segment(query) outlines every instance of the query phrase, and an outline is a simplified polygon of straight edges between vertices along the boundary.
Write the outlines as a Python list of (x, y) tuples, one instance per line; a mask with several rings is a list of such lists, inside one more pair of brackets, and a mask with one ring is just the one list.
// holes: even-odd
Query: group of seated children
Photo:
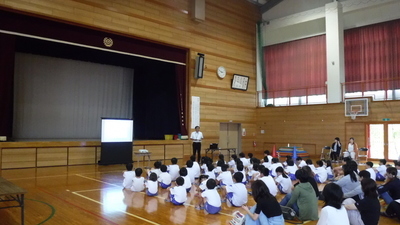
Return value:
[[(400, 203), (394, 200), (400, 199), (400, 181), (397, 177), (400, 164), (396, 162), (396, 168), (386, 166), (386, 160), (380, 160), (380, 166), (374, 169), (372, 162), (366, 162), (366, 170), (359, 172), (357, 162), (347, 159), (345, 165), (333, 169), (330, 161), (317, 160), (315, 167), (311, 159), (304, 160), (300, 157), (296, 157), (296, 165), (289, 155), (286, 161), (282, 163), (278, 159), (271, 156), (267, 149), (262, 161), (249, 154), (247, 159), (244, 153), (238, 155), (232, 155), (230, 161), (226, 162), (223, 155), (219, 155), (218, 161), (213, 163), (210, 157), (202, 157), (201, 166), (196, 162), (193, 155), (186, 163), (186, 167), (179, 168), (176, 157), (171, 159), (172, 165), (166, 166), (157, 161), (149, 172), (147, 182), (142, 176), (142, 168), (137, 168), (133, 173), (131, 164), (127, 164), (127, 169), (124, 173), (123, 187), (134, 191), (146, 191), (146, 195), (153, 196), (158, 195), (158, 186), (169, 191), (169, 195), (166, 201), (178, 205), (183, 205), (187, 199), (187, 194), (198, 179), (197, 209), (204, 209), (207, 213), (216, 214), (221, 210), (221, 202), (227, 202), (228, 206), (243, 207), (248, 214), (249, 220), (275, 219), (280, 221), (281, 211), (269, 213), (266, 207), (275, 204), (275, 197), (279, 192), (286, 195), (280, 203), (280, 205), (288, 206), (294, 209), (301, 220), (318, 220), (318, 198), (325, 199), (325, 205), (321, 213), (320, 224), (339, 224), (335, 223), (322, 223), (322, 221), (330, 221), (334, 215), (343, 216), (345, 212), (347, 221), (359, 221), (353, 224), (376, 224), (379, 219), (380, 213), (372, 192), (377, 191), (389, 206), (383, 215), (391, 217), (398, 216), (400, 219)], [(252, 195), (256, 201), (266, 202), (264, 204), (251, 209), (245, 206), (248, 200), (248, 193)], [(321, 196), (316, 183), (325, 183), (333, 180), (333, 184), (326, 185)], [(378, 188), (374, 180), (386, 180), (386, 183)], [(341, 196), (340, 201), (346, 197), (345, 206), (338, 204), (338, 196)], [(265, 190), (269, 190), (267, 196), (260, 196)], [(246, 185), (250, 186), (253, 191), (247, 192)], [(171, 187), (172, 180), (176, 182), (175, 186)], [(349, 224), (341, 220), (340, 224)], [(368, 208), (366, 204), (373, 205)], [(357, 210), (356, 214), (351, 210)], [(217, 189), (221, 189), (220, 194)]]

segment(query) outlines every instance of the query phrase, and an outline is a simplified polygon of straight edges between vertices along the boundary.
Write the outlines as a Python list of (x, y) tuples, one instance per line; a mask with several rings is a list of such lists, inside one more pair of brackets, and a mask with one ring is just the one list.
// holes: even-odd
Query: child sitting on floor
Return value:
[(231, 172), (226, 170), (230, 167), (226, 164), (225, 164), (221, 166), (222, 173), (218, 175), (217, 180), (221, 186), (232, 185), (233, 183)]
[(171, 161), (172, 165), (169, 165), (168, 168), (168, 172), (171, 176), (171, 180), (174, 181), (175, 181), (178, 176), (179, 178), (179, 165), (177, 165), (178, 160), (176, 159), (178, 158), (172, 158)]
[(301, 168), (305, 166), (307, 166), (307, 164), (301, 157), (297, 157), (296, 160), (297, 163), (299, 168)]
[(379, 161), (379, 165), (376, 169), (376, 180), (379, 181), (383, 181), (385, 180), (386, 170), (387, 169), (386, 164), (387, 161), (384, 159), (380, 159)]
[(288, 165), (285, 170), (288, 175), (289, 176), (291, 180), (296, 180), (295, 174), (298, 168), (295, 164), (294, 166), (294, 161), (292, 160), (290, 160), (286, 163), (288, 163)]
[(234, 184), (223, 186), (222, 192), (222, 196), (224, 196), (224, 198), (223, 202), (225, 202), (227, 198), (231, 206), (237, 207), (241, 207), (243, 205), (247, 203), (248, 198), (246, 186), (242, 183), (241, 182), (243, 179), (243, 174), (241, 173), (234, 173), (233, 178)]
[(324, 168), (323, 167), (323, 162), (320, 160), (319, 160), (316, 162), (317, 166), (314, 170), (315, 175), (314, 177), (317, 183), (323, 183), (327, 180), (328, 176), (328, 173), (326, 169)]
[(150, 169), (152, 170), (147, 170), (147, 174), (150, 175), (150, 173), (156, 173), (158, 178), (161, 173), (160, 166), (161, 168), (162, 163), (160, 161), (156, 161), (155, 163), (154, 161), (154, 167)]
[(277, 177), (275, 179), (276, 185), (277, 183), (278, 188), (282, 194), (284, 194), (291, 193), (292, 187), (293, 187), (291, 179), (287, 176), (282, 167), (278, 167), (276, 170)]
[(124, 177), (123, 184), (123, 188), (126, 189), (131, 188), (133, 179), (135, 177), (135, 173), (136, 172), (132, 171), (133, 167), (132, 163), (128, 163), (127, 165), (126, 163), (126, 171), (124, 171), (123, 176)]
[(157, 196), (158, 194), (158, 189), (157, 174), (155, 173), (151, 173), (149, 177), (149, 179), (145, 184), (146, 189), (146, 194), (149, 196)]
[(187, 195), (185, 187), (183, 186), (185, 181), (184, 182), (184, 178), (180, 177), (179, 176), (176, 180), (176, 182), (177, 186), (173, 187), (174, 188), (168, 187), (169, 195), (167, 199), (164, 200), (167, 202), (171, 202), (175, 205), (182, 205), (186, 202), (187, 198)]
[(163, 165), (160, 167), (161, 173), (159, 176), (158, 181), (160, 184), (161, 188), (165, 189), (171, 186), (171, 180), (172, 182), (171, 176), (167, 171), (167, 166)]
[(190, 180), (190, 176), (189, 178), (187, 168), (183, 167), (182, 167), (179, 172), (180, 176), (184, 179), (184, 183), (183, 185), (186, 189), (187, 192), (190, 192), (192, 185), (191, 181)]
[(284, 168), (283, 167), (282, 163), (280, 163), (278, 158), (273, 158), (272, 160), (272, 164), (270, 168), (271, 175), (272, 177), (276, 177), (277, 176), (276, 172), (276, 168), (280, 167)]
[(144, 185), (145, 181), (144, 177), (141, 176), (143, 171), (141, 168), (136, 168), (135, 171), (135, 176), (132, 181), (132, 183), (131, 190), (135, 192), (139, 192), (143, 191), (145, 187)]
[(195, 208), (199, 210), (205, 209), (206, 212), (210, 214), (216, 214), (220, 212), (221, 210), (221, 200), (220, 196), (218, 192), (215, 188), (217, 184), (215, 180), (213, 179), (208, 179), (206, 183), (207, 188), (204, 192), (203, 191), (199, 197), (199, 205)]

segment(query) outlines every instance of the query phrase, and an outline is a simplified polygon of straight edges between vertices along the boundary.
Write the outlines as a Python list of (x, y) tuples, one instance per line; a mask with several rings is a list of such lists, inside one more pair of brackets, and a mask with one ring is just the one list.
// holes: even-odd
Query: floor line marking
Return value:
[(106, 184), (118, 187), (122, 187), (122, 186), (106, 182), (100, 180), (95, 178), (91, 178), (83, 175), (78, 174), (74, 174), (77, 176), (91, 180)]
[[(53, 175), (43, 176), (31, 177), (15, 178), (10, 178), (6, 180), (17, 180), (34, 179), (40, 179), (45, 178), (58, 177), (71, 176), (71, 174), (64, 174), (62, 175)], [(79, 173), (82, 174), (95, 174), (112, 173), (121, 171), (119, 170), (115, 170), (117, 171), (99, 172), (83, 173)], [(74, 175), (76, 175), (75, 173)]]
[[(116, 211), (127, 214), (128, 215), (147, 222), (155, 225), (161, 225), (157, 223), (144, 218), (133, 214), (125, 211), (120, 210), (116, 210)], [(75, 192), (72, 192), (72, 194), (74, 194), (78, 196), (88, 200), (96, 203), (102, 205), (104, 205), (104, 203), (98, 201), (88, 197)]]
[(51, 196), (75, 207), (90, 214), (100, 218), (106, 221), (107, 221), (112, 224), (119, 225), (112, 221), (102, 216), (88, 210), (68, 201), (53, 194), (39, 187), (37, 187), (37, 189), (45, 193), (46, 193)]

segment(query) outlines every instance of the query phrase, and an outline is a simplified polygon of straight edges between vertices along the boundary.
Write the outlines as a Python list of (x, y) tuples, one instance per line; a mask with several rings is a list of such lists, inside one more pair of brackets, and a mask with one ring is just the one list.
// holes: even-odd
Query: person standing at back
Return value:
[(204, 138), (199, 126), (196, 126), (194, 132), (192, 132), (190, 138), (193, 142), (192, 147), (193, 145), (193, 155), (196, 155), (197, 152), (197, 157), (198, 157), (197, 161), (200, 162), (201, 156), (201, 142), (203, 138)]
[(352, 136), (349, 140), (347, 151), (349, 152), (350, 156), (353, 160), (357, 160), (358, 152), (358, 147), (357, 143), (354, 142), (354, 138)]
[(332, 148), (331, 157), (332, 161), (337, 162), (338, 160), (338, 158), (340, 154), (341, 148), (341, 144), (339, 136), (338, 138), (337, 136), (334, 140), (334, 142), (331, 147)]

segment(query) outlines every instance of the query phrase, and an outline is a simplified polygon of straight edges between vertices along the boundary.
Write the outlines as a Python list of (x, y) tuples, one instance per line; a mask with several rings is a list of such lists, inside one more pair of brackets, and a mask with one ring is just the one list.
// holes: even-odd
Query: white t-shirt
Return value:
[(233, 183), (232, 175), (230, 171), (225, 171), (220, 174), (219, 175), (216, 179), (224, 184), (228, 186), (228, 185), (232, 185)]
[(245, 158), (244, 157), (239, 159), (243, 162), (243, 166), (246, 167), (250, 165), (249, 161)]
[(230, 168), (231, 168), (235, 167), (236, 163), (233, 159), (229, 161), (228, 164)]
[(275, 180), (278, 183), (282, 186), (282, 191), (286, 193), (291, 193), (292, 189), (292, 182), (290, 178), (286, 178), (281, 175), (280, 175), (276, 177)]
[(337, 209), (331, 206), (326, 206), (322, 208), (319, 219), (317, 225), (350, 225), (349, 220), (346, 209), (345, 209), (343, 205), (340, 209)]
[(175, 164), (171, 165), (168, 166), (168, 171), (171, 176), (171, 180), (175, 181), (177, 177), (178, 179), (179, 175), (179, 169), (180, 171), (179, 165)]
[(212, 170), (211, 172), (207, 172), (204, 174), (209, 176), (207, 177), (210, 178), (215, 179), (216, 177), (215, 178), (215, 174)]
[(157, 175), (158, 178), (161, 173), (161, 170), (159, 169), (153, 169), (149, 171), (151, 172), (149, 173), (156, 173)]
[(135, 172), (133, 171), (124, 171), (123, 176), (124, 178), (123, 183), (123, 187), (129, 189), (127, 188), (131, 188), (133, 181), (134, 176), (135, 178)]
[(244, 171), (238, 171), (236, 172), (240, 172), (244, 175), (243, 176), (242, 182), (246, 182), (247, 179)]
[(227, 193), (233, 193), (232, 202), (235, 206), (241, 206), (247, 203), (248, 197), (247, 189), (246, 188), (244, 184), (240, 183), (235, 183), (231, 185), (227, 185), (226, 188)]
[(318, 175), (319, 179), (320, 182), (323, 183), (327, 180), (328, 174), (327, 170), (322, 167), (318, 167), (316, 168), (315, 169), (315, 174)]
[(270, 161), (268, 162), (263, 162), (262, 165), (266, 168), (270, 169), (271, 165), (272, 165)]
[(347, 150), (349, 151), (347, 152), (354, 152), (354, 144), (350, 144), (349, 142), (348, 146)]
[(187, 198), (187, 194), (186, 190), (184, 186), (176, 186), (172, 188), (171, 187), (170, 191), (173, 196), (174, 194), (174, 198), (177, 202), (182, 203), (186, 202)]
[(203, 164), (202, 163), (201, 168), (204, 172), (204, 173), (208, 172), (208, 168), (206, 164)]
[(189, 175), (185, 176), (182, 176), (183, 179), (184, 177), (184, 184), (183, 185), (186, 189), (191, 188), (192, 185)]
[(132, 185), (131, 190), (135, 192), (139, 192), (143, 191), (145, 187), (144, 182), (145, 181), (144, 177), (134, 177), (132, 181), (133, 181)]
[(207, 188), (206, 184), (209, 179), (206, 179), (202, 181), (199, 186), (200, 190), (203, 191), (207, 189)]
[(190, 178), (190, 181), (192, 185), (195, 181), (195, 172), (193, 168), (192, 166), (192, 168), (186, 167), (188, 174), (187, 176)]
[(270, 169), (272, 176), (276, 177), (277, 175), (275, 170), (277, 169), (275, 168), (282, 167), (283, 169), (283, 165), (279, 162), (277, 163), (273, 163), (270, 168)]
[(218, 174), (222, 172), (221, 168), (222, 167), (218, 166), (213, 170), (215, 174), (216, 172)]
[(291, 166), (287, 166), (285, 170), (286, 172), (291, 174), (295, 174), (298, 169), (299, 168), (295, 165)]
[(146, 187), (151, 194), (156, 194), (158, 191), (158, 183), (159, 182), (155, 181), (148, 180), (145, 184)]
[(260, 172), (258, 171), (252, 170), (248, 172), (248, 174), (251, 178), (253, 180), (257, 180), (260, 176)]
[(315, 173), (316, 173), (316, 167), (312, 164), (307, 164), (307, 166), (309, 166), (311, 170)]
[(376, 174), (373, 168), (369, 168), (365, 170), (368, 171), (370, 174), (371, 180), (372, 178), (375, 182), (376, 178)]
[(201, 195), (203, 198), (207, 198), (206, 201), (207, 202), (212, 206), (216, 207), (220, 207), (221, 205), (221, 199), (219, 194), (217, 190), (215, 189), (206, 189), (205, 191), (201, 193)]
[(190, 139), (196, 139), (194, 140), (192, 141), (194, 142), (201, 142), (201, 138), (202, 139), (204, 138), (202, 133), (201, 131), (197, 132), (195, 131), (191, 133)]
[(302, 167), (307, 166), (306, 162), (303, 160), (301, 160), (298, 166), (300, 169)]
[(197, 178), (200, 176), (200, 164), (199, 166), (198, 162), (194, 161), (193, 163), (193, 167), (192, 168), (194, 173), (194, 177)]
[(170, 174), (166, 172), (162, 172), (159, 177), (158, 180), (159, 182), (164, 184), (167, 185), (171, 184), (171, 176)]
[(262, 180), (265, 183), (269, 190), (270, 191), (271, 195), (276, 196), (278, 192), (278, 189), (274, 180), (271, 176), (264, 176), (258, 180)]
[(381, 165), (377, 167), (377, 171), (383, 176), (385, 176), (387, 167), (385, 166), (387, 165)]
[(333, 172), (331, 167), (329, 166), (327, 167), (326, 168), (327, 174), (329, 175), (333, 175)]

